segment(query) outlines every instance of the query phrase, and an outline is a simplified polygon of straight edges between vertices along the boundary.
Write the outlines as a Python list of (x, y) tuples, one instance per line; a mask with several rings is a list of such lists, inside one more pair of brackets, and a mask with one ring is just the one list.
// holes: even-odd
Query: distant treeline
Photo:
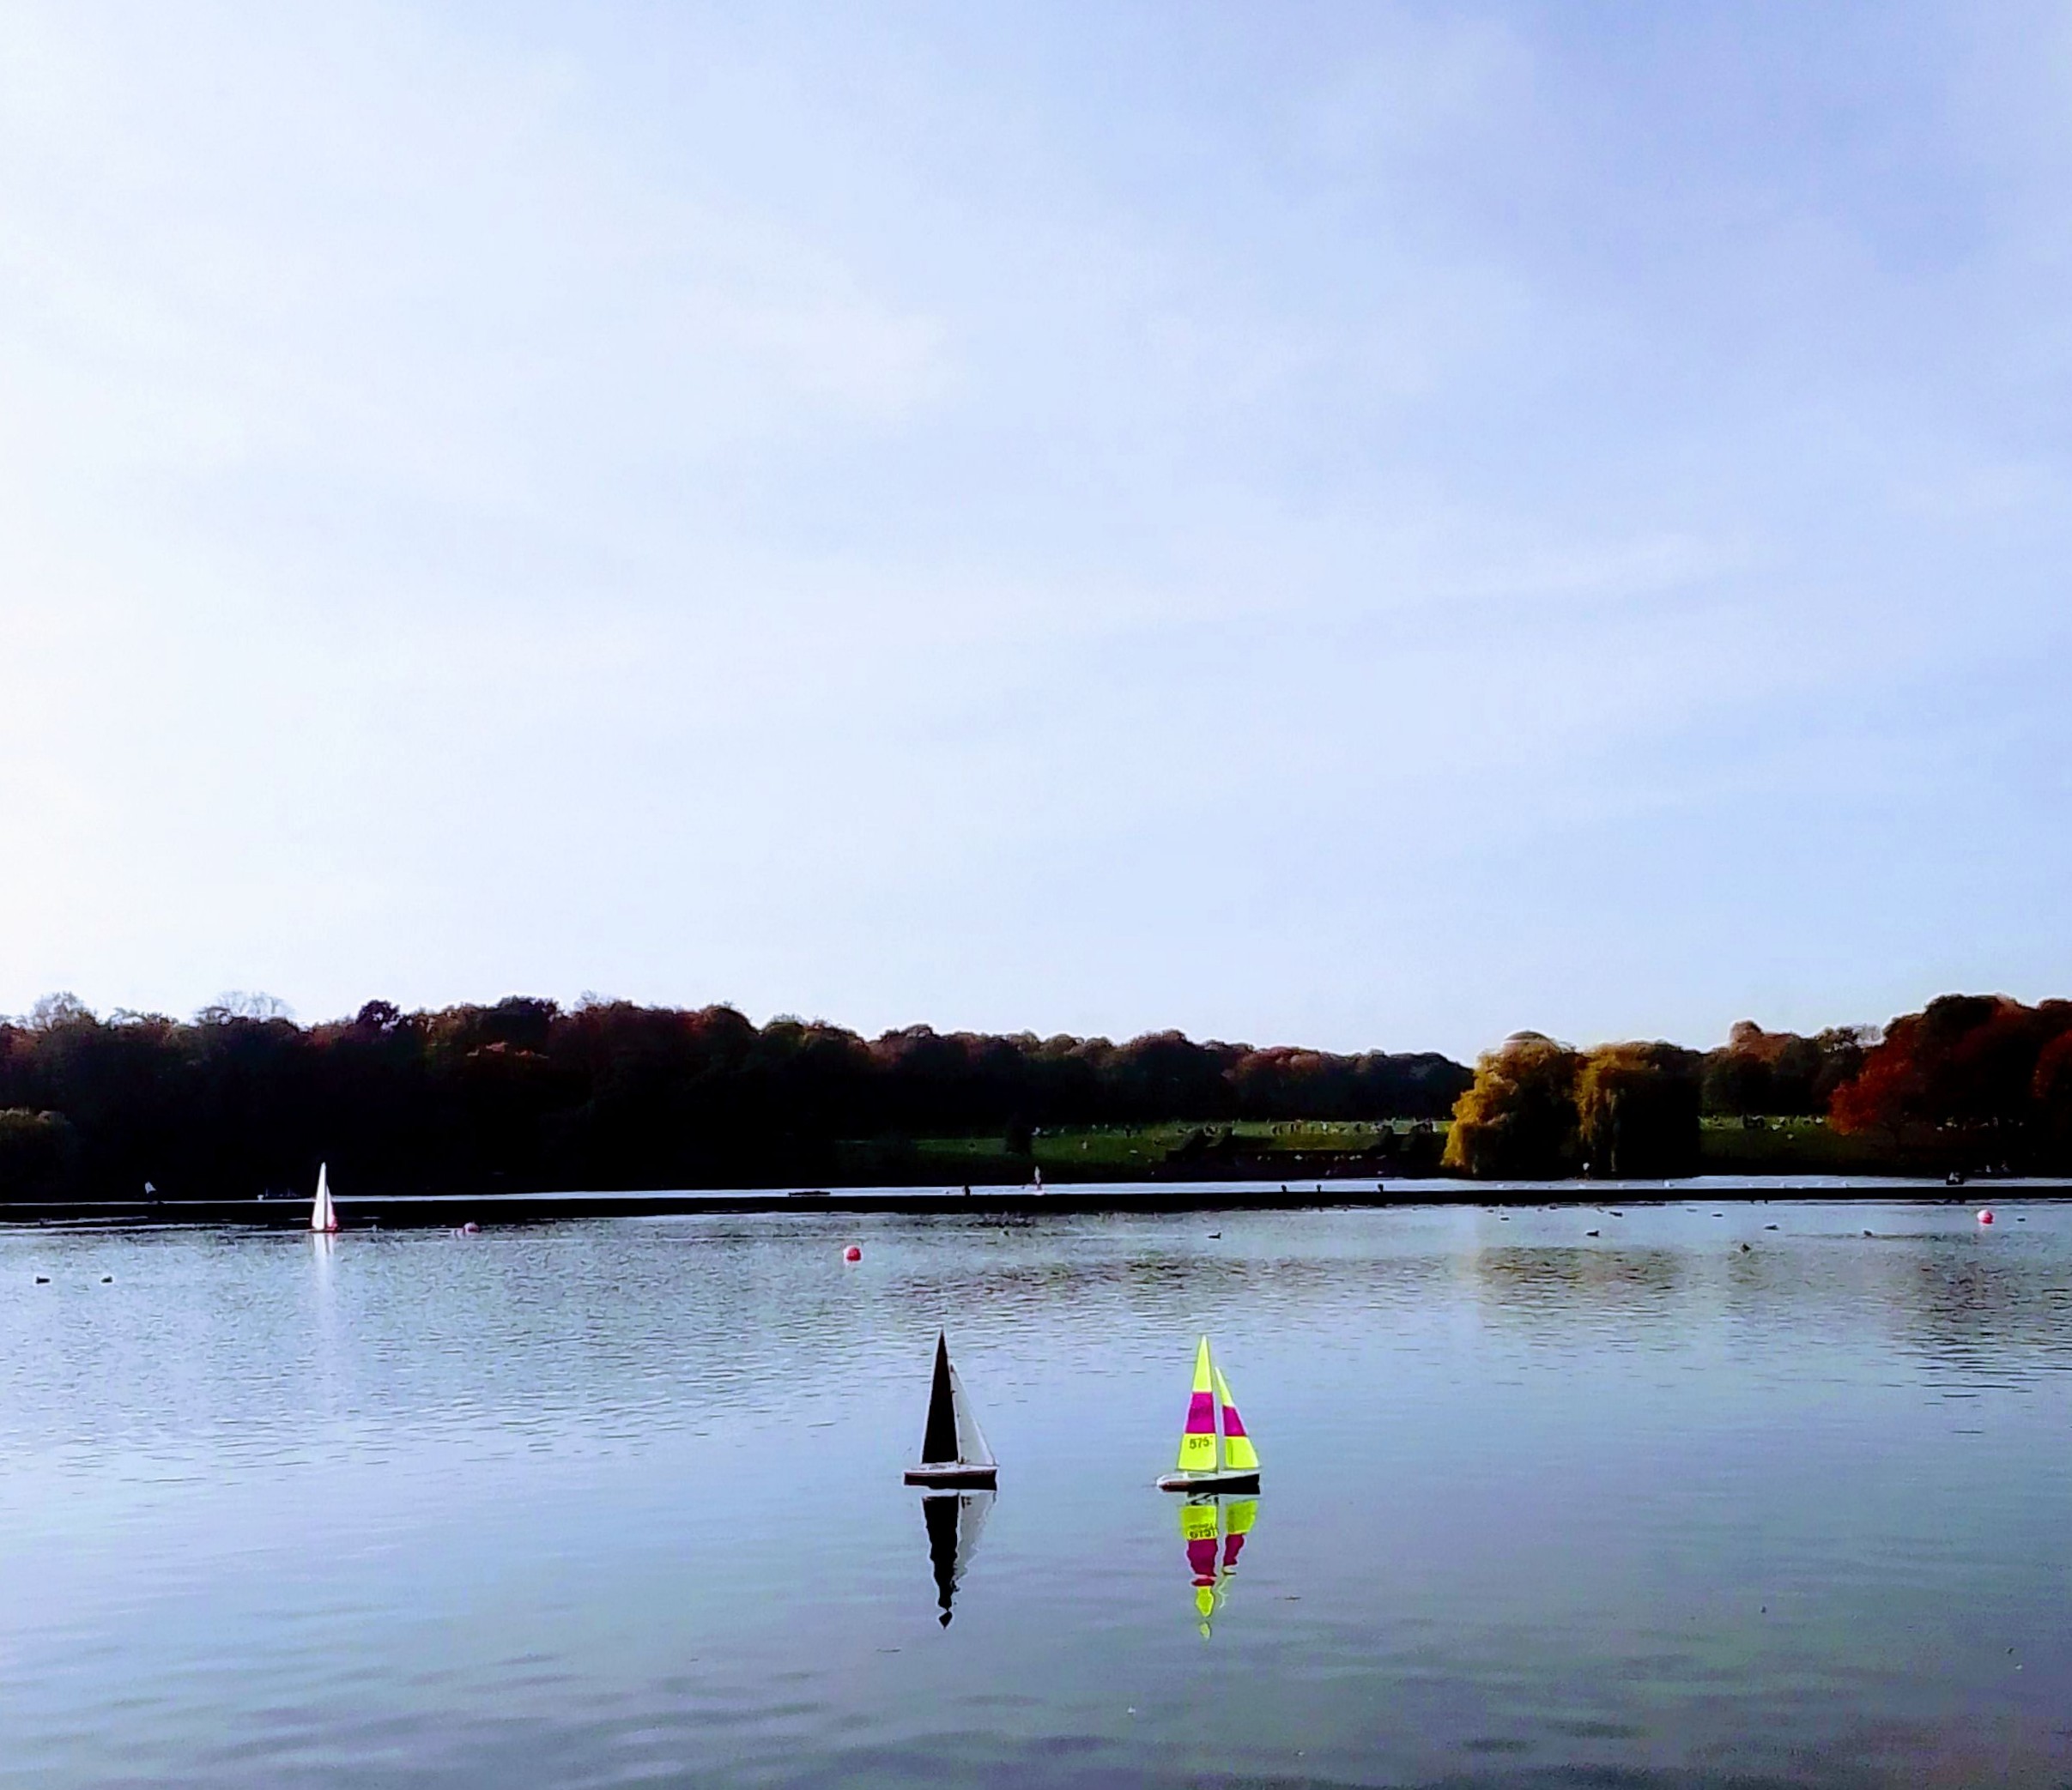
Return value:
[(1445, 1158), (1448, 1167), (1480, 1176), (1538, 1178), (1572, 1174), (1649, 1177), (1692, 1173), (1699, 1164), (1701, 1115), (1745, 1118), (1822, 1116), (1837, 1134), (1881, 1140), (1894, 1164), (1915, 1169), (2072, 1172), (2072, 1001), (2050, 1000), (2033, 1007), (2003, 996), (1946, 995), (1882, 1028), (1839, 1028), (1810, 1037), (1767, 1031), (1746, 1020), (1734, 1027), (1727, 1045), (1705, 1055), (1666, 1043), (1627, 1043), (1578, 1050), (1536, 1033), (1518, 1033), (1479, 1060), (1474, 1083), (1457, 1104)]
[(1443, 1118), (1472, 1079), (1466, 1067), (1435, 1053), (1351, 1055), (1190, 1040), (1173, 1031), (1129, 1040), (945, 1033), (919, 1025), (869, 1040), (836, 1026), (781, 1018), (760, 1026), (724, 1005), (691, 1011), (597, 1001), (567, 1009), (536, 998), (410, 1013), (374, 1001), (349, 1020), (300, 1027), (262, 997), (207, 1008), (191, 1022), (123, 1012), (101, 1019), (69, 996), (52, 996), (24, 1020), (0, 1024), (0, 1199), (138, 1194), (147, 1181), (168, 1199), (307, 1190), (323, 1158), (338, 1183), (360, 1192), (506, 1191), (748, 1184), (826, 1176), (840, 1140), (992, 1134), (1024, 1151), (1035, 1128), (1164, 1119)]
[[(148, 1182), (168, 1199), (306, 1191), (319, 1159), (355, 1192), (479, 1192), (764, 1184), (828, 1179), (857, 1161), (855, 1143), (987, 1136), (1024, 1163), (1038, 1129), (1172, 1121), (1451, 1120), (1445, 1165), (1475, 1176), (1675, 1176), (1699, 1167), (1702, 1119), (1825, 1119), (1832, 1132), (1869, 1141), (1894, 1166), (2072, 1171), (2072, 1002), (1951, 995), (1889, 1023), (1801, 1036), (1743, 1023), (1706, 1054), (1659, 1041), (1575, 1049), (1536, 1033), (1518, 1033), (1469, 1070), (1435, 1053), (1351, 1055), (1191, 1040), (1172, 1031), (1129, 1040), (936, 1032), (923, 1025), (868, 1039), (836, 1026), (781, 1017), (760, 1026), (727, 1006), (683, 1010), (590, 1001), (570, 1010), (536, 998), (410, 1013), (374, 1001), (348, 1020), (300, 1027), (262, 996), (227, 1001), (185, 1021), (120, 1012), (100, 1018), (68, 996), (50, 996), (26, 1019), (0, 1023), (0, 1200), (137, 1195)], [(891, 1164), (916, 1159), (896, 1146), (879, 1153)], [(1765, 1166), (1790, 1169), (1789, 1142)]]

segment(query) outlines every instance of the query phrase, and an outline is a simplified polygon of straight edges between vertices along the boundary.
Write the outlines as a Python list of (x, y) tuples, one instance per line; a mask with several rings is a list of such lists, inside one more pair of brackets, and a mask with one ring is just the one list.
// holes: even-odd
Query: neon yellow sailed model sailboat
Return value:
[(1210, 1636), (1214, 1618), (1223, 1606), (1239, 1556), (1256, 1522), (1260, 1501), (1256, 1496), (1241, 1495), (1227, 1497), (1203, 1493), (1187, 1499), (1179, 1506), (1181, 1531), (1193, 1586), (1198, 1625), (1204, 1638)]
[(1160, 1490), (1186, 1492), (1224, 1492), (1257, 1491), (1259, 1485), (1259, 1460), (1223, 1377), (1212, 1361), (1209, 1338), (1204, 1334), (1198, 1344), (1190, 1402), (1178, 1453), (1178, 1471), (1158, 1480)]

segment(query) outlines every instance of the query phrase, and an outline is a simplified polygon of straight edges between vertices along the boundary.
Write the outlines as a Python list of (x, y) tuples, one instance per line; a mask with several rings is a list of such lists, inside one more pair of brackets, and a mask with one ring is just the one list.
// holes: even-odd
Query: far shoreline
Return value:
[[(1046, 1187), (772, 1188), (336, 1197), (344, 1231), (526, 1226), (584, 1219), (772, 1215), (898, 1215), (954, 1219), (1459, 1207), (1608, 1209), (1615, 1201), (1639, 1208), (1703, 1200), (1744, 1205), (1798, 1201), (1843, 1204), (1910, 1202), (1968, 1207), (2001, 1199), (2048, 1200), (2072, 1198), (2072, 1180), (1996, 1178), (1955, 1186), (1925, 1177), (1700, 1177), (1675, 1181), (1463, 1182), (1439, 1176), (1407, 1176), (1393, 1182), (1314, 1180), (1304, 1184), (1215, 1182), (1083, 1182)], [(43, 1201), (0, 1203), (0, 1227), (238, 1227), (275, 1231), (307, 1231), (309, 1202), (288, 1199)]]

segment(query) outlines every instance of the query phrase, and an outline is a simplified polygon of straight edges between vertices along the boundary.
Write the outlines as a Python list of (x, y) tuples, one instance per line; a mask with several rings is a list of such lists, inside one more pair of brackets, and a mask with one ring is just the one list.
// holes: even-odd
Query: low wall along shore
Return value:
[[(341, 1225), (347, 1231), (544, 1224), (587, 1219), (664, 1218), (706, 1214), (890, 1213), (956, 1218), (1154, 1212), (1374, 1209), (1437, 1206), (1584, 1206), (1725, 1201), (1918, 1200), (1972, 1206), (1993, 1198), (2072, 1198), (2072, 1181), (1987, 1180), (1957, 1188), (1927, 1180), (1724, 1182), (1709, 1178), (1698, 1182), (1313, 1182), (1307, 1184), (1081, 1185), (1056, 1188), (865, 1188), (336, 1198)], [(285, 1231), (308, 1227), (309, 1202), (279, 1199), (0, 1203), (0, 1224), (243, 1226)]]

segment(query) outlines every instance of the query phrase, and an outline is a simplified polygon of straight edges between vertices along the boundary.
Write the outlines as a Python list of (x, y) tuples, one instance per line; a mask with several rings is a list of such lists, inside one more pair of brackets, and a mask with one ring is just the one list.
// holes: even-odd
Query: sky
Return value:
[(188, 1013), (229, 989), (266, 989), (305, 1019), (530, 993), (785, 1012), (853, 1025), (1197, 1036), (1472, 1055), (1513, 1030), (1715, 1043), (1738, 1018), (1799, 1028), (1883, 1019), (1948, 989), (2071, 995), (2072, 8), (2009, 4), (1083, 5), (183, 3), (0, 3), (0, 1012), (66, 989), (96, 1007)]

